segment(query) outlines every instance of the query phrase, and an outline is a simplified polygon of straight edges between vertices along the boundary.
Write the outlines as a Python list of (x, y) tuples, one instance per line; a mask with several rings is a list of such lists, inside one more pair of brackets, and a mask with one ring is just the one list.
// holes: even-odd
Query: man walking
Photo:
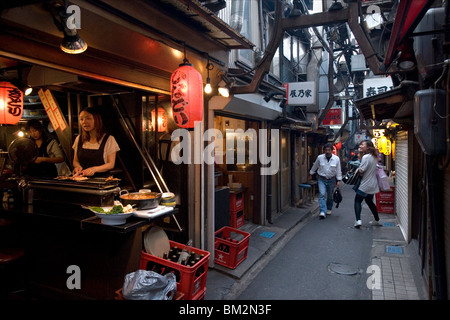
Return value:
[(318, 178), (319, 197), (320, 215), (319, 214), (320, 219), (324, 219), (327, 214), (331, 214), (333, 203), (333, 190), (336, 184), (339, 189), (342, 178), (341, 166), (339, 157), (332, 154), (332, 145), (327, 143), (324, 147), (324, 154), (319, 155), (310, 171), (311, 175), (315, 174), (317, 170)]

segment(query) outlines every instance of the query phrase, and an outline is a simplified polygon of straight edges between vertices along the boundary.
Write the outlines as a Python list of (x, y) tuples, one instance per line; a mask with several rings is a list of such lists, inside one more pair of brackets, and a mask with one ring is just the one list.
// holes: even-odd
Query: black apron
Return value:
[[(27, 174), (34, 177), (49, 178), (54, 178), (58, 176), (57, 168), (54, 163), (43, 162), (41, 163), (29, 163), (25, 172)], [(49, 157), (47, 150), (47, 146), (52, 139), (44, 140), (38, 150), (38, 157)]]
[[(82, 141), (81, 136), (79, 137), (77, 151), (78, 160), (82, 168), (84, 169), (95, 166), (99, 166), (105, 164), (103, 155), (104, 151), (105, 145), (110, 134), (105, 134), (103, 139), (98, 150), (90, 149), (86, 149), (82, 148)], [(103, 172), (99, 173), (95, 173), (92, 177), (98, 177), (109, 176), (108, 172)]]

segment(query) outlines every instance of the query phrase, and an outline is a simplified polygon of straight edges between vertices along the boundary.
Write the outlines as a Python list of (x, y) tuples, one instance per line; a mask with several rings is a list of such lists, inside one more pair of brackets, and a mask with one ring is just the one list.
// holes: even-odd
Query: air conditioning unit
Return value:
[(446, 125), (445, 121), (446, 111), (446, 91), (438, 89), (428, 89), (426, 90), (421, 90), (416, 92), (414, 99), (414, 133), (420, 145), (423, 152), (428, 155), (440, 155), (446, 153)]

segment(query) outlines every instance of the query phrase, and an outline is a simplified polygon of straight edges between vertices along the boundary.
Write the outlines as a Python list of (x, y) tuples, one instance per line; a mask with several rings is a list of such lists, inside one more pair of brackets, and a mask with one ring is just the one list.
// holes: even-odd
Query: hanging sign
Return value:
[(340, 108), (331, 108), (323, 120), (322, 124), (325, 125), (341, 125), (342, 123), (342, 109)]
[(287, 105), (305, 105), (303, 106), (311, 105), (315, 105), (316, 101), (316, 83), (313, 81), (309, 81), (307, 82), (302, 82), (284, 83), (283, 86), (286, 91)]
[(392, 89), (393, 88), (393, 84), (392, 80), (390, 76), (387, 77), (371, 78), (363, 80), (363, 98), (365, 98), (386, 92)]
[(52, 94), (48, 88), (46, 91), (39, 89), (38, 94), (54, 130), (61, 129), (59, 130), (63, 131), (68, 127), (59, 107), (56, 102)]
[(0, 82), (0, 124), (16, 124), (21, 120), (23, 113), (23, 95), (22, 91), (12, 84), (8, 82)]

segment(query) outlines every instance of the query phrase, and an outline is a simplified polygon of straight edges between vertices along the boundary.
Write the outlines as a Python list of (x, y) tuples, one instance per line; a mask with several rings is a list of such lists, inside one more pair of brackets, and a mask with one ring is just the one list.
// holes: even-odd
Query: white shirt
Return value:
[(327, 159), (325, 154), (320, 154), (317, 158), (313, 166), (310, 171), (311, 176), (312, 175), (317, 172), (318, 175), (330, 179), (334, 177), (338, 180), (342, 180), (341, 166), (339, 157), (333, 154), (329, 160)]
[[(103, 154), (103, 158), (105, 163), (107, 163), (107, 158), (109, 154), (120, 151), (120, 148), (114, 137), (110, 135), (107, 140), (105, 146)], [(85, 149), (91, 149), (98, 150), (104, 137), (102, 137), (102, 139), (97, 143), (84, 142), (82, 147)], [(80, 135), (78, 135), (75, 139), (74, 143), (72, 147), (74, 151), (74, 155), (75, 154), (77, 153), (78, 143), (79, 138), (80, 140)]]
[(369, 194), (375, 194), (379, 192), (378, 182), (376, 177), (377, 159), (370, 154), (365, 154), (362, 158), (361, 163), (359, 169), (364, 172), (362, 174), (362, 179), (359, 188), (362, 192)]

